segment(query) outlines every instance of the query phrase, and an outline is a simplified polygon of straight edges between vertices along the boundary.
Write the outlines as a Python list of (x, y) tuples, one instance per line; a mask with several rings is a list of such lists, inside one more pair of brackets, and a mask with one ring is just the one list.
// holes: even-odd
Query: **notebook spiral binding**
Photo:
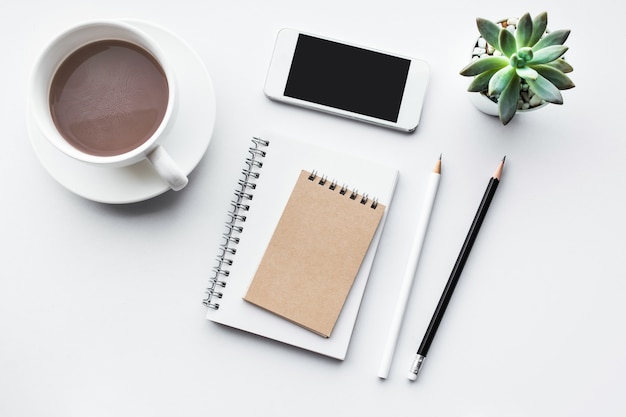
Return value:
[[(319, 178), (318, 185), (322, 186), (326, 186), (328, 179), (326, 175), (320, 176), (317, 175), (317, 171), (312, 171), (308, 177), (307, 177), (309, 181), (316, 181), (317, 178)], [(348, 195), (351, 200), (356, 200), (358, 196), (358, 190), (349, 190), (347, 186), (343, 185), (339, 190), (339, 195)], [(359, 201), (361, 205), (366, 205), (370, 200), (369, 196), (365, 194), (361, 196)], [(338, 183), (334, 180), (328, 184), (328, 189), (332, 191), (336, 190)], [(378, 207), (378, 199), (374, 197), (371, 201), (370, 208), (375, 209)]]
[(249, 155), (245, 162), (246, 166), (242, 171), (242, 176), (234, 193), (235, 198), (231, 202), (231, 208), (228, 214), (229, 219), (225, 223), (226, 231), (223, 235), (223, 240), (216, 258), (217, 264), (213, 269), (213, 275), (209, 280), (209, 285), (205, 291), (206, 295), (203, 301), (204, 305), (215, 310), (219, 309), (219, 303), (213, 299), (221, 299), (223, 295), (222, 289), (226, 287), (226, 280), (230, 272), (229, 266), (233, 265), (233, 257), (236, 253), (236, 247), (240, 240), (237, 235), (243, 231), (246, 218), (245, 214), (251, 206), (246, 202), (253, 199), (253, 192), (256, 187), (256, 181), (260, 175), (260, 171), (263, 165), (263, 159), (266, 155), (265, 147), (269, 146), (270, 141), (255, 137), (252, 137), (252, 146), (248, 149)]

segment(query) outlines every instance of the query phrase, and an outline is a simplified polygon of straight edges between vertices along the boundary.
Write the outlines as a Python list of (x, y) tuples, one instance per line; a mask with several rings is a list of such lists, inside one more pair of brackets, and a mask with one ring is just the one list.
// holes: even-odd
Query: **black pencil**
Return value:
[(409, 380), (416, 380), (446, 309), (448, 305), (467, 259), (500, 181), (506, 156), (501, 161), (489, 182), (483, 197), (453, 269), (421, 343), (418, 349), (414, 360), (408, 375)]

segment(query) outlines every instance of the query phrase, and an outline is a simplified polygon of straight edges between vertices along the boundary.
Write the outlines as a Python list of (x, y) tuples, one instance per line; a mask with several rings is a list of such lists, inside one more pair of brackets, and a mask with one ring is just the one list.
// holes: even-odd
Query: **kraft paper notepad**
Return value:
[(348, 189), (333, 180), (302, 170), (296, 183), (282, 215), (244, 299), (314, 332), (324, 337), (330, 336), (384, 211), (385, 206), (370, 198)]
[[(224, 235), (214, 237), (217, 255), (204, 302), (209, 307), (206, 316), (210, 321), (341, 360), (346, 356), (355, 324), (398, 178), (398, 170), (350, 153), (340, 152), (307, 142), (272, 134), (252, 139), (247, 146), (241, 145), (241, 174), (223, 182), (224, 192), (232, 192), (232, 201), (224, 201)], [(327, 186), (335, 179), (339, 189), (345, 184), (350, 193), (356, 189), (361, 196), (367, 192), (370, 204), (377, 197), (381, 216), (370, 237), (364, 253), (357, 256), (354, 264), (359, 264), (351, 285), (344, 282), (342, 291), (337, 291), (339, 302), (331, 310), (339, 312), (329, 337), (323, 337), (303, 326), (294, 324), (295, 319), (287, 319), (243, 299), (249, 288), (255, 288), (252, 282), (262, 262), (302, 170), (314, 171), (327, 177)], [(330, 218), (337, 212), (333, 208), (330, 215), (317, 213), (323, 208), (307, 208), (307, 213), (315, 223), (320, 223), (320, 216)], [(322, 265), (328, 261), (303, 257), (301, 258)], [(274, 264), (290, 261), (289, 257), (273, 260)], [(350, 239), (337, 239), (332, 245), (350, 241)], [(290, 288), (281, 286), (278, 291), (291, 293)], [(293, 245), (308, 237), (291, 241)], [(370, 224), (370, 218), (359, 227)], [(348, 200), (358, 206), (360, 201)], [(333, 280), (323, 279), (327, 284)]]

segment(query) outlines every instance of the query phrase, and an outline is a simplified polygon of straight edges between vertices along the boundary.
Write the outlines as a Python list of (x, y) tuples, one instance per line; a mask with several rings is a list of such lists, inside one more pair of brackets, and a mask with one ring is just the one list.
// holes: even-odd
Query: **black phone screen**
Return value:
[(397, 122), (410, 64), (410, 60), (310, 36), (303, 34), (299, 34), (284, 93), (286, 96), (393, 122)]

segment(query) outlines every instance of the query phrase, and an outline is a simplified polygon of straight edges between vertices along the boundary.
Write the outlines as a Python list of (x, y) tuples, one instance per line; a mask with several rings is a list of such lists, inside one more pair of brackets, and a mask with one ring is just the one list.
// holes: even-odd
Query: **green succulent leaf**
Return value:
[(488, 95), (492, 96), (500, 94), (508, 85), (513, 77), (517, 77), (516, 70), (515, 68), (509, 67), (508, 66), (497, 71), (491, 78), (488, 85)]
[(515, 35), (517, 42), (517, 47), (520, 48), (527, 46), (530, 46), (529, 42), (532, 36), (533, 32), (533, 24), (532, 19), (529, 13), (525, 13), (519, 20), (517, 25), (517, 29)]
[(573, 71), (573, 67), (566, 61), (562, 58), (560, 58), (556, 60), (542, 65), (547, 65), (552, 67), (564, 73), (569, 73)]
[(572, 88), (575, 86), (571, 79), (560, 70), (550, 65), (544, 64), (533, 66), (534, 70), (553, 84), (560, 90), (564, 90)]
[(508, 83), (502, 91), (498, 99), (499, 118), (504, 125), (508, 124), (515, 114), (517, 110), (517, 106), (519, 98), (519, 90), (520, 78), (513, 69), (512, 75), (509, 80)]
[(476, 19), (477, 25), (479, 32), (484, 39), (496, 49), (500, 50), (499, 39), (500, 26), (493, 22), (489, 20), (480, 17)]
[(465, 67), (459, 73), (464, 76), (474, 76), (482, 73), (488, 71), (495, 69), (500, 69), (508, 65), (508, 59), (504, 57), (498, 56), (490, 56), (488, 57), (480, 58), (471, 62)]
[(568, 47), (563, 45), (552, 45), (539, 50), (535, 51), (532, 60), (527, 63), (530, 65), (543, 64), (551, 62), (561, 57), (568, 49)]
[(482, 73), (478, 75), (473, 79), (468, 88), (468, 92), (486, 92), (488, 89), (489, 82), (491, 78), (499, 69), (497, 68)]
[(501, 29), (499, 36), (499, 40), (501, 51), (505, 56), (510, 57), (517, 52), (517, 43), (514, 35), (509, 31), (505, 29)]
[(561, 94), (557, 87), (553, 84), (546, 78), (541, 75), (540, 74), (536, 80), (526, 80), (529, 86), (539, 97), (548, 102), (556, 104), (563, 104), (563, 99)]
[(566, 29), (561, 30), (556, 30), (549, 33), (541, 39), (533, 46), (533, 50), (536, 51), (540, 50), (540, 49), (555, 45), (563, 45), (569, 36), (571, 31)]
[(527, 66), (519, 68), (516, 68), (516, 71), (517, 75), (526, 80), (536, 80), (539, 74), (536, 70), (530, 67)]
[(547, 16), (547, 12), (542, 12), (533, 19), (533, 23), (532, 34), (528, 42), (528, 46), (533, 46), (539, 41), (546, 31), (548, 19)]

